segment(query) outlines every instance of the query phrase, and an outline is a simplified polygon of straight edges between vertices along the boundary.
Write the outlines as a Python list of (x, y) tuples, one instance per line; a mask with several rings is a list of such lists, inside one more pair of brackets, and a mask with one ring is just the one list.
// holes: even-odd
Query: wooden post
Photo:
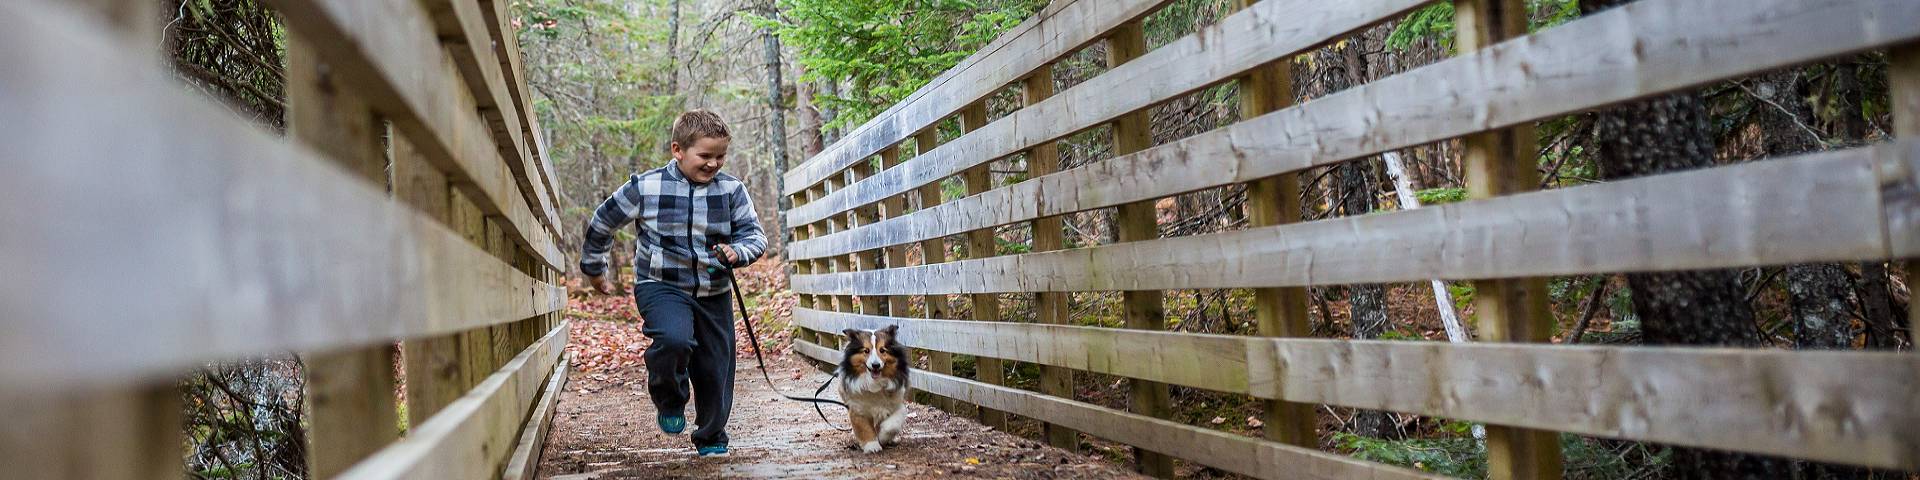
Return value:
[[(923, 266), (946, 262), (946, 238), (932, 238), (920, 242)], [(923, 307), (925, 318), (934, 319), (946, 319), (950, 317), (948, 296), (942, 295), (923, 295)], [(941, 182), (933, 182), (918, 188), (917, 193), (920, 200), (920, 208), (925, 209), (935, 207), (943, 202)], [(953, 373), (952, 353), (934, 350), (928, 352), (928, 369), (932, 372), (949, 375)], [(938, 134), (937, 127), (930, 127), (916, 134), (916, 156), (926, 155), (938, 146)], [(958, 404), (946, 398), (935, 398), (931, 404), (946, 411), (952, 412), (956, 410)]]
[[(836, 255), (828, 258), (828, 262), (831, 266), (833, 272), (848, 272), (854, 270), (854, 255)], [(852, 216), (851, 211), (841, 214), (836, 214), (828, 217), (828, 227), (827, 234), (838, 233), (846, 230), (848, 221)], [(829, 176), (825, 183), (827, 193), (841, 190), (847, 184), (845, 176), (848, 172), (842, 171)], [(851, 312), (854, 308), (853, 296), (848, 295), (834, 295), (831, 299), (834, 305), (833, 310), (843, 312)], [(835, 344), (830, 346), (839, 347), (836, 339)]]
[[(1307, 311), (1308, 293), (1304, 287), (1254, 289), (1258, 335), (1269, 337), (1307, 337), (1311, 331)], [(1250, 228), (1300, 222), (1301, 218), (1298, 173), (1290, 173), (1251, 182), (1247, 192)], [(1292, 105), (1292, 82), (1290, 66), (1283, 62), (1261, 66), (1239, 79), (1241, 116), (1242, 122)], [(1313, 405), (1279, 400), (1266, 400), (1263, 433), (1266, 438), (1286, 444), (1317, 449), (1316, 413)], [(1236, 10), (1248, 7), (1258, 0), (1236, 0)]]
[[(1063, 219), (1058, 215), (1034, 220), (1031, 225), (1032, 251), (1038, 252), (1064, 249)], [(1065, 292), (1042, 292), (1037, 294), (1036, 305), (1037, 321), (1044, 324), (1065, 325), (1069, 323), (1069, 295)], [(1047, 395), (1074, 400), (1074, 370), (1061, 367), (1042, 365), (1039, 391)], [(1051, 65), (1044, 65), (1022, 80), (1023, 106), (1032, 106), (1055, 94)], [(1057, 146), (1054, 142), (1046, 142), (1036, 146), (1027, 152), (1030, 178), (1036, 178), (1060, 171), (1060, 161)], [(1077, 432), (1056, 424), (1046, 423), (1043, 427), (1050, 445), (1073, 452), (1078, 452), (1080, 440)]]
[[(463, 392), (483, 381), (493, 371), (494, 357), (493, 351), (489, 345), (489, 333), (487, 328), (474, 328), (458, 334), (462, 352), (460, 359), (463, 380), (460, 388)], [(456, 220), (455, 229), (478, 247), (485, 248), (483, 216), (478, 207), (463, 194), (456, 190), (451, 194), (450, 211)], [(609, 271), (617, 272), (619, 267), (615, 265)]]
[[(1920, 138), (1920, 43), (1910, 43), (1889, 49), (1889, 82), (1892, 110), (1894, 137), (1901, 139)], [(1909, 301), (1908, 327), (1913, 345), (1920, 346), (1920, 302)], [(1909, 259), (1906, 265), (1907, 285), (1913, 285), (1912, 280), (1920, 276), (1920, 260)]]
[[(871, 224), (880, 221), (879, 204), (859, 206), (850, 212), (855, 224), (848, 227), (852, 228)], [(855, 270), (866, 271), (880, 268), (881, 250), (858, 251), (855, 255)], [(883, 315), (883, 306), (888, 300), (883, 296), (859, 296), (859, 312), (868, 315)], [(861, 161), (851, 168), (855, 183), (859, 181), (877, 174), (880, 170), (871, 157)]]
[(181, 477), (185, 471), (181, 392), (173, 381), (160, 381), (129, 387), (90, 388), (78, 391), (49, 392), (0, 389), (0, 405), (5, 405), (10, 417), (0, 425), (0, 465), (4, 465), (6, 478), (39, 479), (76, 479), (125, 480)]
[[(464, 390), (460, 343), (455, 335), (407, 339), (402, 343), (406, 361), (408, 417), (408, 425), (418, 425), (441, 408), (461, 396)], [(449, 185), (443, 174), (425, 160), (407, 136), (394, 129), (389, 129), (393, 162), (392, 175), (394, 180), (393, 193), (398, 200), (451, 226)]]
[[(967, 258), (974, 259), (991, 257), (997, 254), (995, 228), (988, 228), (967, 232)], [(962, 171), (961, 178), (969, 196), (983, 193), (992, 189), (990, 162)], [(997, 294), (969, 294), (972, 311), (972, 319), (978, 321), (998, 321), (1000, 316)], [(984, 382), (995, 385), (1004, 385), (1004, 365), (999, 359), (984, 357), (975, 357), (975, 377)], [(980, 128), (986, 124), (986, 107), (984, 102), (976, 102), (960, 112), (964, 131), (971, 132)], [(979, 414), (980, 422), (989, 427), (1004, 430), (1008, 427), (1004, 412), (981, 408)]]
[[(1126, 291), (1122, 293), (1126, 328), (1160, 330), (1164, 328), (1164, 291)], [(1118, 209), (1117, 230), (1120, 242), (1153, 240), (1159, 238), (1153, 199), (1121, 205)], [(1144, 150), (1152, 146), (1148, 111), (1142, 110), (1123, 115), (1113, 122), (1113, 152), (1116, 157)], [(1136, 20), (1119, 27), (1107, 40), (1107, 61), (1109, 68), (1114, 68), (1145, 54), (1144, 20)], [(1171, 414), (1169, 391), (1165, 383), (1131, 380), (1130, 406), (1133, 412), (1158, 418), (1169, 418)], [(1138, 470), (1142, 473), (1161, 478), (1173, 477), (1171, 457), (1136, 447), (1135, 451)]]
[[(890, 197), (884, 201), (885, 211), (882, 218), (894, 218), (905, 214), (909, 192)], [(908, 265), (907, 256), (910, 245), (899, 245), (885, 249), (886, 268), (897, 268)], [(910, 308), (910, 296), (902, 295), (895, 295), (886, 297), (888, 316), (906, 317)], [(899, 145), (894, 145), (881, 151), (882, 169), (891, 169), (902, 163), (899, 152)]]
[[(306, 391), (310, 422), (308, 451), (309, 475), (318, 478), (331, 477), (398, 438), (393, 356), (390, 344), (379, 344), (339, 351), (310, 353), (306, 359)], [(345, 167), (384, 187), (387, 179), (385, 152), (377, 133), (382, 126), (366, 104), (332, 79), (329, 66), (318, 59), (307, 38), (292, 31), (287, 36), (287, 134), (325, 154)]]
[[(1474, 281), (1477, 292), (1475, 300), (1481, 340), (1488, 342), (1549, 342), (1553, 319), (1548, 311), (1546, 282), (1541, 277)], [(1535, 135), (1529, 125), (1466, 136), (1464, 158), (1469, 194), (1473, 198), (1488, 198), (1538, 189), (1538, 174), (1534, 163)], [(1493, 479), (1559, 479), (1563, 470), (1558, 434), (1554, 432), (1488, 425), (1489, 476)], [(1526, 9), (1522, 0), (1466, 0), (1456, 2), (1457, 44), (1462, 55), (1526, 33)]]

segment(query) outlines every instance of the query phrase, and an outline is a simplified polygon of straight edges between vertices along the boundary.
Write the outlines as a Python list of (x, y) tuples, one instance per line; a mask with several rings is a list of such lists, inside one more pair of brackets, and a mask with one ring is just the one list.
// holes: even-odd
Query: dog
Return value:
[(850, 421), (858, 447), (865, 453), (878, 453), (884, 445), (890, 446), (894, 444), (903, 426), (907, 412), (905, 407), (910, 385), (908, 350), (897, 339), (898, 325), (891, 325), (877, 330), (846, 329), (842, 332), (848, 340), (838, 369), (843, 379), (840, 385), (841, 398), (848, 406)]

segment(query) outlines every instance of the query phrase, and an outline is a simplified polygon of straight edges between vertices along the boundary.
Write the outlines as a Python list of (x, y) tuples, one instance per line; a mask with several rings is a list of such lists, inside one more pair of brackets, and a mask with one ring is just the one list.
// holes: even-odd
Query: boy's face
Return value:
[(695, 140), (691, 146), (684, 146), (677, 142), (671, 143), (670, 150), (681, 172), (694, 183), (708, 183), (716, 176), (724, 165), (731, 138), (721, 137), (707, 137)]

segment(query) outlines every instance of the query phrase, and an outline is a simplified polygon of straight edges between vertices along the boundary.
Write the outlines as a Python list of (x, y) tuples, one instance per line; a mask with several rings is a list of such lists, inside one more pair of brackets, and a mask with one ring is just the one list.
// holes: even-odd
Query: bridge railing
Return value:
[[(1165, 0), (1057, 0), (1030, 19), (786, 175), (794, 290), (801, 294), (799, 351), (833, 363), (841, 329), (902, 325), (904, 342), (930, 355), (914, 386), (941, 399), (976, 404), (987, 424), (1004, 427), (1007, 413), (1044, 421), (1050, 443), (1072, 449), (1079, 432), (1138, 447), (1143, 470), (1167, 476), (1169, 456), (1262, 478), (1409, 478), (1426, 474), (1318, 451), (1315, 405), (1387, 410), (1488, 424), (1489, 465), (1494, 478), (1556, 478), (1562, 473), (1559, 432), (1906, 470), (1919, 469), (1920, 357), (1899, 353), (1710, 348), (1552, 346), (1544, 276), (1703, 269), (1825, 261), (1912, 259), (1920, 248), (1920, 67), (1920, 3), (1898, 0), (1643, 0), (1528, 35), (1520, 0), (1457, 0), (1458, 56), (1292, 106), (1288, 59), (1429, 3), (1419, 0), (1251, 1), (1216, 24), (1149, 51), (1142, 24)], [(1537, 192), (1532, 121), (1872, 49), (1890, 49), (1897, 140), (1791, 158)], [(1474, 282), (1481, 344), (1307, 339), (1306, 286), (1425, 281), (1435, 278)], [(1463, 139), (1471, 201), (1406, 211), (1301, 223), (1295, 175), (1304, 170), (1451, 139)], [(1259, 338), (1162, 332), (1164, 290), (1255, 288)], [(1249, 186), (1250, 229), (1159, 239), (1152, 204), (1159, 198), (1238, 184)], [(1146, 109), (1190, 92), (1238, 81), (1245, 114), (1238, 123), (1158, 146), (1149, 141)], [(1236, 435), (1169, 420), (1168, 384), (1266, 399), (1265, 440)], [(1062, 250), (1061, 215), (1117, 207), (1119, 243)], [(1122, 291), (1126, 330), (1067, 325), (1068, 293)], [(1073, 400), (1073, 371), (1134, 378), (1129, 412)], [(1062, 171), (1054, 141), (1110, 125), (1115, 157)], [(1104, 42), (1110, 70), (1055, 93), (1049, 65), (1095, 42)], [(995, 231), (1031, 223), (1032, 253), (999, 255)], [(1038, 392), (1003, 385), (1005, 361), (1040, 364)], [(999, 294), (1037, 293), (1033, 317), (1000, 322)], [(992, 186), (991, 161), (1024, 155), (1030, 179)], [(988, 123), (985, 101), (1009, 88), (1020, 88), (1022, 107)], [(953, 355), (974, 355), (978, 379), (952, 376)], [(942, 203), (941, 185), (957, 177), (967, 196)], [(969, 319), (949, 312), (949, 295), (969, 297)], [(942, 143), (938, 127), (956, 118), (965, 133)], [(946, 259), (948, 237), (964, 237), (962, 258)]]
[[(23, 22), (0, 31), (0, 138), (10, 146), (0, 152), (0, 259), (10, 272), (0, 295), (0, 397), (12, 420), (0, 432), (0, 465), (17, 478), (163, 478), (183, 475), (179, 378), (208, 363), (295, 353), (305, 367), (309, 473), (316, 478), (521, 478), (531, 474), (551, 400), (565, 376), (565, 289), (557, 282), (569, 264), (556, 244), (555, 185), (525, 85), (506, 2), (499, 0), (269, 0), (285, 21), (286, 137), (252, 124), (174, 80), (158, 51), (161, 2), (142, 0), (0, 2), (0, 11)], [(396, 364), (405, 377), (406, 434), (401, 437)]]

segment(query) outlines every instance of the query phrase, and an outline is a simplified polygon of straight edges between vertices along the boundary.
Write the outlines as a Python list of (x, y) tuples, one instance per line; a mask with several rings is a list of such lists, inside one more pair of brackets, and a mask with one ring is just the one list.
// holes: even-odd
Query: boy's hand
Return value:
[(589, 282), (596, 291), (605, 295), (611, 295), (616, 293), (612, 282), (606, 274), (601, 276), (589, 277)]
[(724, 244), (719, 244), (714, 247), (715, 256), (721, 259), (724, 264), (731, 266), (738, 263), (738, 257), (730, 245)]

